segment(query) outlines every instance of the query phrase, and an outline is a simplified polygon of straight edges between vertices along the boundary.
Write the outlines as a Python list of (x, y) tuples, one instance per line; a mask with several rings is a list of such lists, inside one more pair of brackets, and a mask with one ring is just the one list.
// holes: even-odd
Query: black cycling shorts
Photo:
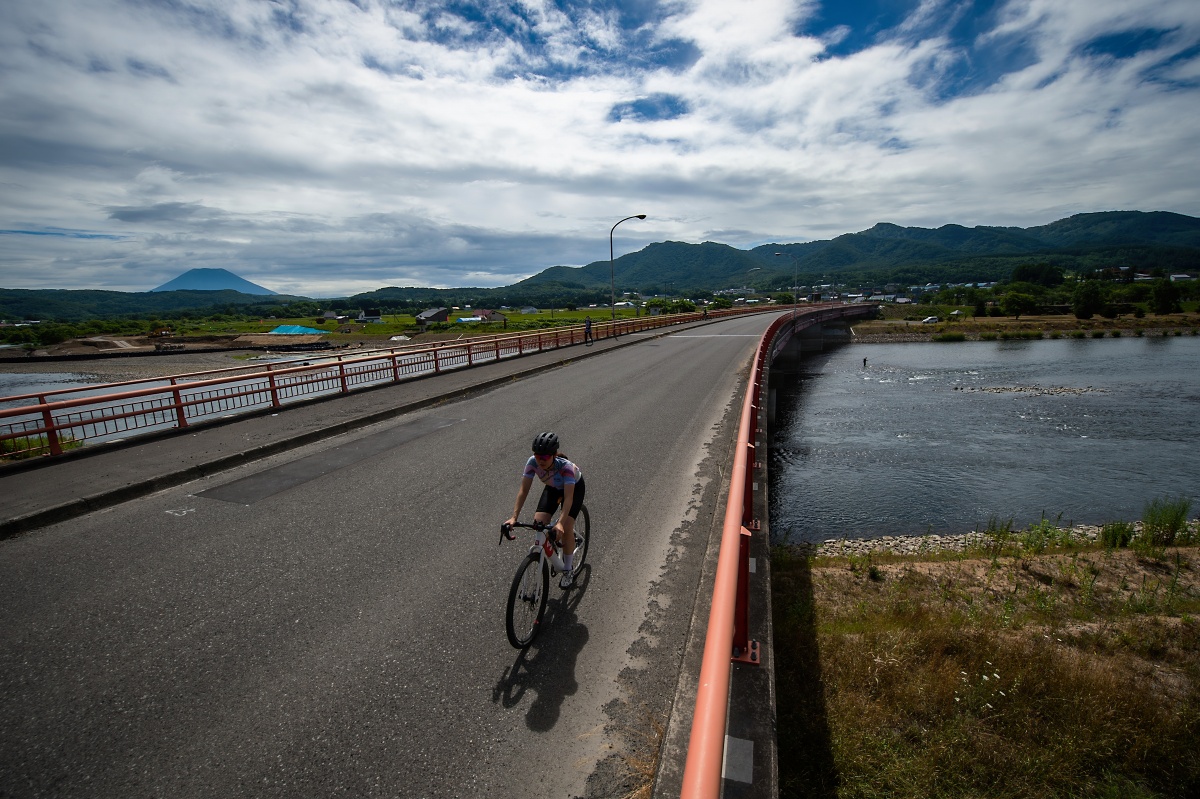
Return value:
[[(550, 486), (545, 486), (537, 507), (537, 512), (542, 513), (553, 514), (562, 502), (564, 497), (564, 491)], [(573, 499), (573, 503), (567, 514), (573, 519), (577, 518), (584, 502), (585, 486), (584, 480), (581, 479), (575, 483)]]

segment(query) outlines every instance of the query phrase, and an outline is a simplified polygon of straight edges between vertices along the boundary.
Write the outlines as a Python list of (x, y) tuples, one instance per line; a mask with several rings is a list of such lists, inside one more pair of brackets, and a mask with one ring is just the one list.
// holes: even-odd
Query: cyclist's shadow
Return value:
[(505, 708), (514, 707), (522, 701), (527, 690), (532, 688), (536, 695), (526, 714), (526, 724), (530, 730), (542, 732), (552, 729), (558, 721), (565, 698), (578, 690), (575, 672), (577, 660), (589, 637), (588, 628), (579, 622), (575, 611), (587, 589), (591, 574), (591, 564), (585, 564), (578, 574), (573, 588), (548, 602), (541, 624), (542, 628), (537, 640), (528, 648), (520, 652), (511, 667), (506, 667), (493, 690), (493, 702), (501, 702)]

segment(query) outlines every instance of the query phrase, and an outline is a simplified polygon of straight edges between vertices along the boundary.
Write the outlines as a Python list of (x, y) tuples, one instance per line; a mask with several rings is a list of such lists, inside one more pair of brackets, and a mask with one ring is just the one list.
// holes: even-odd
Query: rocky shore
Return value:
[[(903, 555), (919, 555), (937, 552), (960, 552), (984, 546), (994, 540), (994, 534), (984, 531), (974, 531), (962, 534), (921, 534), (879, 537), (875, 538), (832, 538), (820, 543), (808, 542), (787, 545), (800, 555), (820, 557), (860, 557), (875, 553)], [(1099, 540), (1101, 525), (1075, 525), (1067, 528), (1059, 528), (1058, 540), (1071, 540), (1083, 543), (1091, 543)], [(1019, 544), (1023, 530), (1013, 530), (1008, 533), (1008, 545)], [(1141, 534), (1142, 523), (1133, 521), (1135, 536)], [(1194, 529), (1200, 524), (1200, 518), (1190, 522)]]

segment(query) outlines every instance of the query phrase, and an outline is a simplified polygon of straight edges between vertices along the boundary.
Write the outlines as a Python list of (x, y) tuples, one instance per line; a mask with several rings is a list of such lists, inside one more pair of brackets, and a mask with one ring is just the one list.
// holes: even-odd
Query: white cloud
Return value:
[[(525, 2), (489, 24), (439, 6), (300, 0), (293, 20), (280, 20), (282, 6), (245, 0), (164, 5), (46, 0), (12, 7), (0, 44), (0, 230), (89, 231), (117, 239), (0, 234), (0, 286), (148, 289), (193, 266), (221, 266), (275, 290), (314, 294), (350, 292), (367, 285), (506, 284), (557, 263), (578, 264), (607, 257), (607, 227), (629, 213), (648, 213), (648, 220), (621, 232), (629, 249), (660, 239), (696, 241), (727, 236), (729, 245), (829, 237), (885, 220), (905, 224), (1039, 224), (1079, 211), (1134, 208), (1200, 214), (1197, 152), (1200, 59), (1185, 56), (1200, 40), (1200, 7), (1191, 0), (1167, 0), (1143, 7), (1116, 0), (1012, 0), (998, 14), (999, 25), (968, 42), (951, 39), (952, 17), (965, 5), (928, 0), (898, 30), (853, 53), (832, 54), (844, 35), (797, 35), (819, 11), (815, 2), (679, 2), (630, 10)], [(1099, 57), (1086, 48), (1100, 37), (1147, 29), (1162, 31), (1154, 44), (1127, 58)], [(672, 119), (609, 119), (612, 107), (651, 96), (675, 98), (684, 112)], [(985, 49), (1014, 41), (1034, 55), (988, 78)], [(954, 90), (965, 68), (985, 76)]]

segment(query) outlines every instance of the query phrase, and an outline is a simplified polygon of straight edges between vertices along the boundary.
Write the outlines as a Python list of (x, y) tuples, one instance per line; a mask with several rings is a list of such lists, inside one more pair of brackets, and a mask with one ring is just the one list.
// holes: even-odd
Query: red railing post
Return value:
[(278, 393), (278, 389), (274, 373), (273, 374), (272, 365), (268, 364), (267, 367), (267, 373), (270, 389), (272, 408), (280, 408), (280, 403)]
[(733, 645), (732, 656), (737, 661), (759, 664), (759, 654), (757, 642), (750, 642), (749, 637), (749, 557), (752, 532), (743, 526), (739, 542), (739, 557), (738, 582), (735, 601)]
[(341, 389), (342, 393), (348, 393), (349, 389), (347, 379), (344, 362), (341, 359), (340, 354), (338, 357), (338, 364), (339, 378), (341, 385)]
[[(43, 421), (43, 425), (46, 431), (47, 442), (51, 455), (57, 456), (62, 454), (61, 444), (58, 435), (57, 428), (54, 422), (52, 413), (43, 407), (42, 415)], [(44, 406), (48, 404), (43, 394), (38, 397), (40, 405)]]
[(186, 417), (186, 410), (181, 395), (180, 390), (177, 385), (172, 389), (173, 401), (173, 405), (176, 415), (177, 426), (181, 429), (186, 428), (188, 424)]

